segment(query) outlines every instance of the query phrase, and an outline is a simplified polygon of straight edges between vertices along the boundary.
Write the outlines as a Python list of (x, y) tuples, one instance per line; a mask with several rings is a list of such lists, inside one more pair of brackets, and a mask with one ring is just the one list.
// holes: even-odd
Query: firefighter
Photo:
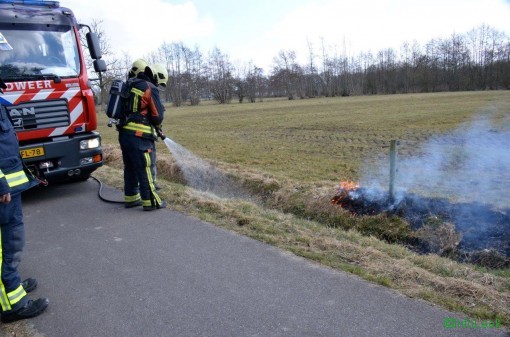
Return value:
[[(162, 65), (158, 64), (151, 66), (143, 59), (137, 59), (133, 64), (128, 74), (128, 80), (137, 77), (138, 73), (142, 70), (149, 66), (149, 70), (150, 68), (154, 72), (148, 75), (154, 78), (150, 80), (154, 84), (159, 88), (165, 89), (168, 79), (168, 73), (166, 69)], [(152, 166), (152, 174), (154, 185), (157, 191), (161, 190), (161, 187), (157, 184), (156, 179), (157, 170), (156, 165), (156, 148), (155, 146), (153, 151), (154, 157), (154, 162)]]
[(126, 111), (126, 121), (123, 126), (119, 128), (119, 141), (122, 151), (124, 166), (124, 182), (125, 204), (126, 209), (142, 205), (144, 211), (150, 211), (166, 207), (166, 202), (160, 198), (156, 190), (153, 176), (155, 161), (154, 148), (157, 137), (156, 128), (160, 128), (164, 115), (165, 110), (160, 100), (159, 91), (156, 87), (157, 83), (154, 78), (154, 72), (149, 65), (143, 68), (143, 60), (135, 60), (130, 72), (137, 77), (133, 80), (128, 101), (128, 111)]
[[(5, 101), (0, 101), (0, 224), (1, 228), (0, 253), (1, 274), (0, 283), (0, 300), (1, 322), (6, 323), (37, 316), (45, 310), (49, 303), (48, 298), (40, 298), (36, 300), (29, 300), (27, 294), (36, 288), (37, 281), (31, 278), (21, 281), (18, 269), (25, 241), (25, 235), (22, 211), (21, 192), (38, 184), (32, 174), (24, 170), (20, 155), (17, 137), (7, 111), (4, 105)], [(0, 32), (0, 50), (13, 50)], [(0, 78), (0, 88), (6, 89), (5, 84)], [(4, 92), (0, 89), (0, 93)]]
[[(148, 65), (147, 61), (143, 59), (138, 59), (133, 62), (133, 63), (131, 68), (128, 73), (128, 80), (137, 78), (138, 73), (146, 71), (145, 70), (145, 69)], [(157, 184), (156, 179), (156, 175), (157, 171), (155, 163), (156, 161), (156, 147), (154, 147), (154, 163), (152, 166), (152, 172), (153, 182), (156, 189), (158, 191), (162, 188)], [(127, 206), (134, 205), (129, 203), (128, 203)], [(136, 206), (137, 203), (133, 204)]]

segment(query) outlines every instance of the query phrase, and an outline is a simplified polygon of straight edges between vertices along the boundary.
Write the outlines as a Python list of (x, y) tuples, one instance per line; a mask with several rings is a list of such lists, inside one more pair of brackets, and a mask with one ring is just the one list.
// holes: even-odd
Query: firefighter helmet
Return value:
[(162, 86), (162, 87), (166, 87), (168, 80), (168, 74), (167, 70), (163, 65), (159, 64), (155, 64), (149, 67), (151, 68), (156, 84)]
[(140, 72), (144, 72), (146, 67), (148, 66), (148, 63), (143, 59), (138, 59), (134, 61), (131, 68), (129, 72), (129, 77), (136, 77)]

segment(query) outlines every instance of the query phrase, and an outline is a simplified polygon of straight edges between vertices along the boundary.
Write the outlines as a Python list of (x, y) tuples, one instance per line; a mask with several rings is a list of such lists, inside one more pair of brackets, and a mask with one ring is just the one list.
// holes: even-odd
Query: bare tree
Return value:
[(283, 86), (285, 93), (290, 100), (294, 99), (297, 94), (298, 88), (298, 66), (296, 62), (296, 53), (290, 50), (286, 51), (282, 50), (274, 60), (273, 77), (273, 82)]
[(324, 38), (321, 38), (322, 60), (322, 72), (321, 77), (324, 95), (327, 97), (333, 96), (333, 90), (332, 81), (334, 73), (333, 68), (333, 63), (329, 56), (328, 52), (326, 48)]
[(167, 87), (165, 91), (165, 96), (167, 101), (172, 100), (174, 106), (181, 106), (188, 98), (191, 105), (198, 105), (204, 90), (204, 83), (206, 82), (204, 78), (204, 65), (202, 53), (197, 45), (193, 51), (182, 42), (164, 43), (159, 47), (159, 62), (163, 63), (167, 70), (169, 75), (169, 79)]
[(247, 74), (249, 67), (249, 65), (239, 63), (235, 68), (235, 74), (234, 78), (235, 84), (234, 91), (238, 98), (239, 103), (243, 103), (244, 99), (247, 94), (247, 84), (246, 80)]
[(227, 55), (222, 53), (218, 48), (214, 48), (209, 56), (208, 69), (209, 86), (214, 99), (221, 104), (230, 103), (234, 92), (234, 79), (232, 74), (234, 70), (233, 64), (232, 66)]
[(200, 101), (205, 82), (203, 72), (204, 70), (203, 57), (197, 45), (194, 50), (186, 49), (186, 52), (184, 54), (186, 67), (186, 71), (189, 90), (190, 104), (193, 105), (198, 105)]
[(159, 49), (161, 58), (162, 58), (169, 75), (169, 79), (166, 91), (171, 98), (174, 106), (181, 106), (183, 102), (183, 79), (183, 69), (184, 63), (183, 46), (182, 41), (178, 43), (163, 43)]
[(317, 71), (315, 64), (315, 60), (316, 56), (314, 52), (313, 45), (311, 41), (307, 39), (308, 51), (308, 65), (305, 69), (305, 95), (310, 98), (318, 96), (319, 94), (318, 90)]
[(260, 102), (262, 102), (264, 94), (266, 90), (265, 79), (263, 75), (263, 69), (251, 64), (247, 74), (246, 79), (246, 89), (248, 97), (251, 103), (255, 103), (257, 96)]

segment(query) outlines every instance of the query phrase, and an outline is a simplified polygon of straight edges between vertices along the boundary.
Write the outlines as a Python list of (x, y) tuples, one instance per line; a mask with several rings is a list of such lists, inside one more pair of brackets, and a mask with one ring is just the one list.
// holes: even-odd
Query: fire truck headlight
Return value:
[(101, 145), (100, 144), (99, 138), (91, 138), (93, 139), (84, 140), (80, 141), (80, 148), (81, 150), (85, 150), (90, 149), (97, 148)]

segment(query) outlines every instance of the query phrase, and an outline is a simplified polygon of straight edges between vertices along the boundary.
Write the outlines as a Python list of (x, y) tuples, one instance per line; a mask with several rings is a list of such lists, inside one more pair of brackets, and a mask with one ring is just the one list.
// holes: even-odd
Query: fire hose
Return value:
[(97, 178), (93, 176), (89, 176), (93, 179), (99, 183), (99, 187), (98, 194), (99, 199), (105, 202), (112, 203), (120, 204), (124, 204), (124, 201), (112, 200), (108, 199), (102, 195), (103, 185), (102, 181)]

